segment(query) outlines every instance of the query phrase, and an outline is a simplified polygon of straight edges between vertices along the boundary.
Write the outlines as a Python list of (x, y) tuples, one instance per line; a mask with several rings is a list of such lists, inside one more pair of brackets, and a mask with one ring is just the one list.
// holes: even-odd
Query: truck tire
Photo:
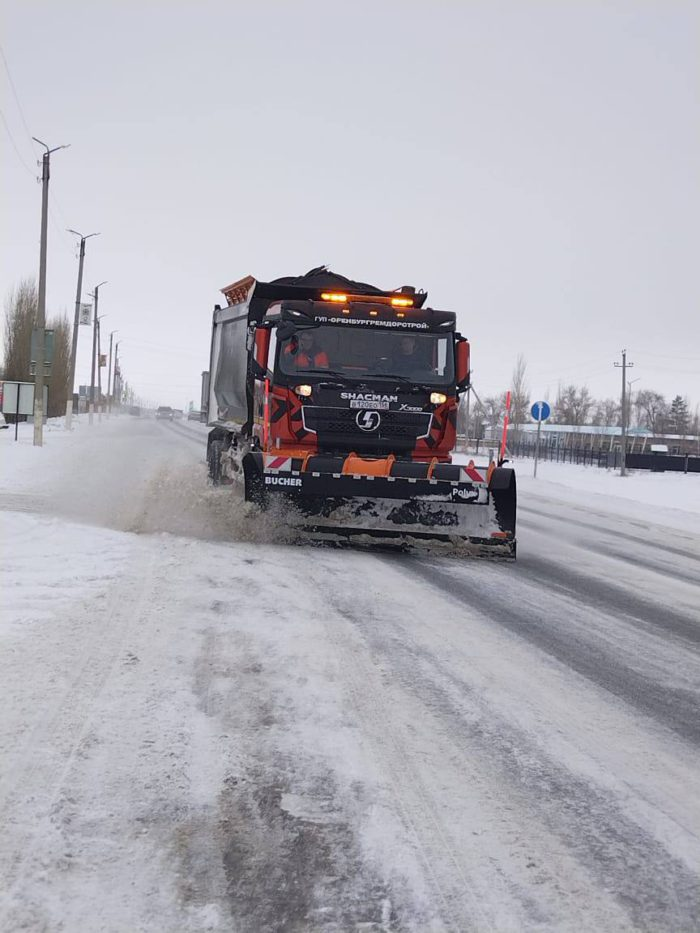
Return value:
[(215, 428), (208, 434), (207, 449), (207, 461), (209, 478), (212, 484), (216, 486), (223, 484), (222, 465), (221, 459), (222, 453), (230, 447), (232, 443), (232, 435), (228, 432)]
[(221, 454), (223, 450), (223, 446), (222, 442), (218, 440), (209, 442), (207, 450), (208, 474), (212, 485), (216, 486), (221, 485)]

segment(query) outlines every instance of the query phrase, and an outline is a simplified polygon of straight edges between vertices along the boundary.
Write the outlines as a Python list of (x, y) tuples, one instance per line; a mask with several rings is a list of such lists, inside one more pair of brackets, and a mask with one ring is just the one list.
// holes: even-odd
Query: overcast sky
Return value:
[[(222, 286), (249, 273), (264, 280), (322, 265), (388, 289), (408, 283), (428, 290), (430, 306), (457, 311), (462, 332), (471, 339), (475, 385), (482, 396), (506, 389), (517, 353), (525, 354), (533, 397), (554, 397), (558, 381), (586, 384), (599, 398), (619, 394), (620, 374), (611, 364), (626, 346), (638, 388), (700, 400), (700, 5), (694, 0), (613, 0), (361, 2), (267, 2), (4, 0), (0, 36), (19, 105), (4, 64), (0, 63), (2, 161), (0, 282), (4, 296), (22, 277), (37, 275), (41, 187), (33, 180), (38, 149), (25, 130), (53, 145), (72, 144), (52, 157), (48, 282), (48, 311), (73, 310), (78, 259), (66, 227), (103, 235), (88, 242), (85, 286), (108, 280), (100, 296), (104, 333), (118, 329), (125, 376), (143, 398), (179, 407), (199, 398), (200, 372), (207, 367), (211, 311)], [(78, 381), (89, 382), (89, 329), (81, 327)]]

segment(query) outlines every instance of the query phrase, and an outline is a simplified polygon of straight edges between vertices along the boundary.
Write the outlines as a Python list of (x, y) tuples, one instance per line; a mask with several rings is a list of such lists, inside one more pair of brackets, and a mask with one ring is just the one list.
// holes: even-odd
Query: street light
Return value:
[(92, 355), (91, 378), (91, 386), (89, 416), (89, 423), (92, 425), (95, 406), (95, 370), (97, 346), (98, 317), (97, 315), (98, 307), (99, 289), (102, 285), (107, 284), (107, 281), (103, 281), (96, 286), (92, 295), (94, 299), (93, 320), (93, 340)]
[(101, 329), (100, 322), (107, 314), (102, 314), (97, 319), (97, 369), (98, 391), (97, 405), (98, 421), (101, 421), (102, 407), (102, 396), (101, 373), (102, 364), (101, 363)]
[(39, 139), (31, 137), (45, 149), (42, 159), (42, 198), (40, 244), (39, 277), (37, 301), (36, 329), (37, 333), (37, 353), (35, 377), (34, 420), (33, 445), (41, 447), (43, 443), (43, 420), (47, 413), (44, 409), (45, 359), (45, 336), (46, 316), (45, 312), (46, 294), (48, 200), (49, 193), (50, 157), (52, 153), (69, 147), (64, 145), (52, 148)]
[(107, 393), (108, 417), (111, 413), (112, 401), (112, 356), (113, 336), (120, 331), (114, 329), (110, 334), (109, 364), (108, 375)]
[(70, 368), (69, 395), (66, 402), (66, 429), (71, 430), (73, 403), (73, 396), (75, 384), (75, 375), (79, 327), (82, 284), (86, 239), (100, 235), (99, 233), (92, 233), (84, 236), (78, 231), (68, 228), (68, 232), (80, 237), (79, 266), (75, 305)]
[(114, 365), (113, 388), (113, 394), (116, 395), (118, 386), (118, 400), (121, 408), (121, 374), (118, 362), (119, 359), (118, 352), (121, 341), (116, 341), (115, 344)]

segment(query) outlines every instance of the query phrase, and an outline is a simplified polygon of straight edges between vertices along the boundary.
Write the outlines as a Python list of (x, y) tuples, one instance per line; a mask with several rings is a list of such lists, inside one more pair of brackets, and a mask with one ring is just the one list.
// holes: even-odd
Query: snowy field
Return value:
[(59, 423), (48, 425), (44, 449), (32, 448), (30, 427), (0, 432), (0, 526), (2, 581), (0, 616), (0, 879), (0, 930), (57, 931), (545, 931), (700, 930), (700, 477), (638, 473), (624, 479), (603, 470), (545, 463), (532, 479), (532, 460), (518, 465), (520, 522), (517, 564), (314, 547), (288, 542), (289, 532), (272, 518), (260, 525), (231, 490), (206, 486), (202, 427), (188, 422), (160, 423), (123, 416), (65, 433)]

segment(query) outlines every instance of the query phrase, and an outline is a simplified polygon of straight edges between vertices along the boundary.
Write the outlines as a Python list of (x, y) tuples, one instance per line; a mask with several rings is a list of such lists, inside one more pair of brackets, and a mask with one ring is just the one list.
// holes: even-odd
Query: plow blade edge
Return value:
[(281, 499), (293, 507), (295, 523), (314, 536), (332, 540), (355, 539), (409, 545), (422, 542), (442, 542), (455, 545), (467, 544), (484, 553), (515, 556), (516, 485), (514, 470), (503, 468), (492, 470), (489, 483), (356, 475), (333, 473), (292, 471), (281, 473), (265, 471), (261, 457), (252, 456), (245, 465), (246, 499), (256, 501), (263, 509), (272, 501)]

